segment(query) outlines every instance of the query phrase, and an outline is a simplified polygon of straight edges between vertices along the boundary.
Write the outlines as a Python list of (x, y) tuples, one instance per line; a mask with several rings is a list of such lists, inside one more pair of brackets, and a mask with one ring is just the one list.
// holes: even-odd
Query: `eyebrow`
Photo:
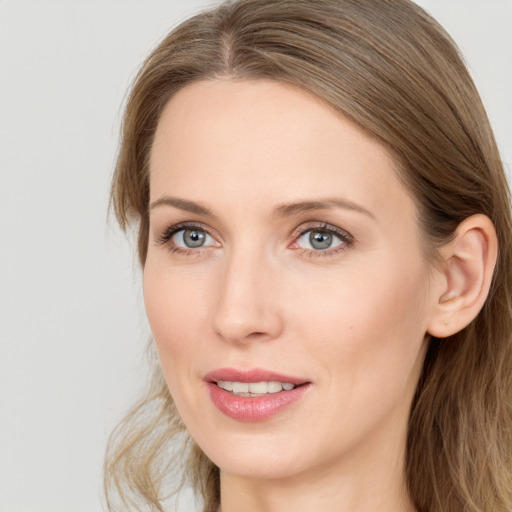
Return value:
[(327, 198), (324, 199), (286, 204), (276, 206), (273, 213), (273, 218), (280, 218), (292, 216), (301, 213), (309, 211), (339, 208), (353, 211), (364, 214), (375, 220), (375, 217), (373, 213), (356, 203), (342, 198)]
[[(276, 219), (288, 217), (310, 211), (338, 208), (349, 210), (364, 214), (375, 220), (374, 214), (358, 204), (342, 198), (328, 198), (312, 201), (304, 201), (278, 205), (273, 209), (272, 218)], [(151, 203), (150, 210), (162, 206), (169, 206), (192, 213), (208, 217), (214, 217), (213, 212), (208, 208), (193, 201), (174, 197), (165, 196)]]
[(213, 217), (213, 214), (211, 210), (195, 202), (179, 198), (165, 196), (153, 202), (150, 206), (150, 210), (160, 206), (170, 206), (181, 210), (200, 215), (208, 217)]

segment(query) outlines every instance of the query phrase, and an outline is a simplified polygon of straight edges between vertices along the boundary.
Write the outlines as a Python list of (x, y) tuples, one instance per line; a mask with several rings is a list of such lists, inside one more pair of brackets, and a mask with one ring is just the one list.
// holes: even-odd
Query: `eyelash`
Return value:
[(184, 230), (194, 230), (202, 231), (210, 235), (207, 228), (195, 223), (178, 223), (180, 224), (173, 225), (168, 228), (161, 234), (157, 240), (157, 243), (161, 245), (166, 245), (169, 252), (184, 255), (189, 255), (191, 256), (196, 255), (200, 252), (199, 249), (204, 249), (208, 247), (200, 247), (196, 249), (189, 248), (189, 249), (176, 246), (171, 243), (172, 237), (177, 233)]
[[(340, 244), (331, 249), (317, 250), (298, 247), (292, 248), (302, 254), (311, 258), (328, 257), (345, 251), (352, 246), (355, 238), (346, 231), (326, 223), (318, 223), (312, 222), (301, 226), (300, 230), (294, 231), (292, 246), (304, 235), (312, 231), (324, 232), (337, 237), (341, 242)], [(179, 247), (171, 243), (173, 236), (177, 233), (184, 230), (196, 230), (204, 232), (213, 238), (208, 229), (196, 223), (181, 223), (168, 227), (156, 240), (159, 245), (166, 245), (169, 252), (187, 256), (198, 255), (201, 251), (210, 247), (187, 248)]]
[(312, 258), (327, 257), (333, 256), (343, 252), (350, 248), (353, 244), (355, 240), (348, 232), (327, 223), (318, 223), (312, 222), (301, 226), (300, 230), (293, 235), (294, 241), (291, 245), (297, 244), (297, 241), (304, 235), (309, 232), (314, 231), (326, 233), (337, 237), (341, 242), (340, 244), (331, 249), (317, 250), (298, 247), (294, 249), (301, 252), (305, 256)]

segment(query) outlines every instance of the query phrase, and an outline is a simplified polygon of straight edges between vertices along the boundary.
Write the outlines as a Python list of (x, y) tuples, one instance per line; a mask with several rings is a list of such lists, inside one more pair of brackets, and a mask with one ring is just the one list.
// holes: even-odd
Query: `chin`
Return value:
[(279, 479), (291, 477), (302, 471), (305, 459), (304, 455), (303, 444), (287, 435), (285, 440), (271, 433), (246, 435), (228, 434), (221, 434), (217, 437), (210, 434), (205, 433), (205, 438), (199, 437), (196, 441), (208, 458), (225, 473), (242, 477), (256, 479)]
[(268, 453), (263, 453), (255, 454), (251, 452), (250, 453), (228, 454), (214, 454), (217, 461), (212, 459), (222, 472), (244, 478), (253, 479), (285, 479), (296, 475), (300, 471), (297, 464), (297, 460), (291, 461), (278, 458), (274, 454)]

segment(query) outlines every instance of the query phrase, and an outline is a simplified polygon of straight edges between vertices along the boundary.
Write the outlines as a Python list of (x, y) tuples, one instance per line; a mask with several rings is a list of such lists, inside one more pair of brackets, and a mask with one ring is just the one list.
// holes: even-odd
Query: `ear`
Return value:
[(428, 326), (428, 333), (439, 338), (450, 336), (458, 332), (468, 325), (479, 313), (488, 295), (497, 258), (498, 246), (496, 233), (493, 223), (486, 215), (476, 214), (464, 220), (457, 228), (455, 238), (439, 250), (443, 261), (438, 271), (440, 275), (439, 285), (436, 289), (434, 311)]

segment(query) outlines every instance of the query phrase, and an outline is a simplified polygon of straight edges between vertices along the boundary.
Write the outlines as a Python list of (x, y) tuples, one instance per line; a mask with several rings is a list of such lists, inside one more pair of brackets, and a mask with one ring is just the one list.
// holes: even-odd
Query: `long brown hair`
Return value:
[[(435, 20), (409, 0), (240, 0), (226, 3), (187, 20), (170, 33), (145, 61), (134, 83), (125, 111), (121, 145), (112, 185), (112, 206), (123, 229), (137, 222), (139, 262), (144, 265), (148, 241), (148, 211), (149, 191), (148, 156), (161, 111), (174, 93), (194, 81), (219, 77), (251, 79), (268, 78), (292, 84), (322, 99), (383, 144), (400, 164), (398, 173), (416, 199), (429, 257), (435, 262), (436, 249), (452, 237), (459, 222), (476, 213), (486, 214), (494, 223), (499, 241), (499, 255), (491, 291), (480, 315), (466, 328), (448, 339), (431, 339), (423, 370), (410, 413), (405, 467), (408, 490), (418, 512), (503, 512), (512, 510), (512, 323), (511, 307), (512, 275), (512, 229), (508, 189), (500, 156), (482, 103), (455, 44)], [(105, 469), (105, 486), (108, 504), (114, 510), (115, 496), (121, 497), (125, 508), (139, 499), (161, 511), (169, 477), (178, 474), (191, 481), (208, 512), (216, 510), (220, 502), (218, 470), (187, 437), (159, 369), (154, 362), (154, 378), (146, 396), (123, 421), (111, 438)]]

